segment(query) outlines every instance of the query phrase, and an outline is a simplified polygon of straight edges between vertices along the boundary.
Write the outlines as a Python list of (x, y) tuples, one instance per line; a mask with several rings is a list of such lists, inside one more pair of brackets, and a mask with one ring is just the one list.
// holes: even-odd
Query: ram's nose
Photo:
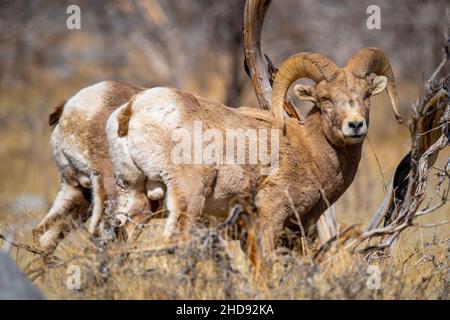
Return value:
[(357, 138), (365, 136), (367, 133), (367, 124), (365, 119), (361, 117), (356, 117), (352, 116), (345, 119), (343, 123), (342, 130), (343, 133), (345, 137), (353, 138)]

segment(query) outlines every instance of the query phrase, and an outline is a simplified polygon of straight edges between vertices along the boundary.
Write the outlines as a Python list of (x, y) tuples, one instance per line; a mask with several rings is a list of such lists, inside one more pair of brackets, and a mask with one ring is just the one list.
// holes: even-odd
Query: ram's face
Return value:
[(370, 97), (382, 92), (386, 86), (387, 81), (386, 77), (382, 76), (369, 77), (366, 79), (360, 79), (343, 69), (334, 79), (329, 82), (323, 80), (314, 87), (303, 85), (298, 85), (293, 88), (300, 99), (314, 102), (321, 112), (324, 133), (333, 144), (341, 146), (361, 143), (367, 135), (369, 120)]

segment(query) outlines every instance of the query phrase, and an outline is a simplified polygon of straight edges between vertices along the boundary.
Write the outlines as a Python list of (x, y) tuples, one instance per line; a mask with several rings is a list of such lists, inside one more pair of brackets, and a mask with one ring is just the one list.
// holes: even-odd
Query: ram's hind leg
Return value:
[(87, 190), (80, 187), (76, 187), (63, 182), (60, 190), (56, 198), (52, 207), (46, 216), (33, 231), (33, 236), (34, 240), (39, 246), (43, 250), (47, 252), (51, 252), (55, 250), (58, 243), (69, 232), (76, 226), (76, 222), (84, 222), (87, 220), (90, 202), (88, 201), (89, 197)]
[(89, 223), (88, 231), (91, 234), (99, 235), (97, 231), (101, 218), (102, 220), (103, 210), (104, 212), (106, 197), (107, 199), (104, 181), (102, 175), (94, 174), (91, 179), (92, 181), (92, 215), (91, 220)]

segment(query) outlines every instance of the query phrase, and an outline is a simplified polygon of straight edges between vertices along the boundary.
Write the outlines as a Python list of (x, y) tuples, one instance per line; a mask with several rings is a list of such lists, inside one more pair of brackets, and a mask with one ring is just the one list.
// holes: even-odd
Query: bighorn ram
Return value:
[[(52, 207), (45, 218), (33, 231), (34, 237), (42, 249), (50, 252), (55, 249), (60, 239), (75, 227), (74, 222), (88, 220), (91, 203), (92, 217), (88, 230), (92, 234), (96, 232), (96, 228), (101, 218), (107, 200), (114, 199), (117, 191), (107, 147), (106, 134), (104, 129), (107, 119), (113, 111), (143, 89), (124, 82), (112, 81), (104, 81), (81, 90), (65, 103), (61, 105), (50, 115), (49, 124), (54, 127), (51, 136), (52, 151), (61, 176), (61, 187)], [(143, 203), (142, 207), (147, 208)]]
[[(393, 110), (398, 118), (396, 91), (393, 73), (389, 61), (383, 52), (376, 48), (365, 48), (358, 51), (348, 62), (344, 68), (339, 68), (329, 59), (318, 53), (297, 53), (283, 62), (273, 82), (272, 107), (275, 117), (268, 111), (243, 107), (235, 109), (175, 89), (165, 88), (156, 88), (145, 90), (113, 113), (107, 124), (107, 133), (112, 159), (117, 176), (124, 176), (126, 181), (122, 187), (133, 189), (137, 182), (146, 180), (156, 184), (157, 196), (161, 197), (165, 192), (165, 202), (170, 214), (164, 234), (170, 235), (184, 228), (187, 221), (196, 220), (203, 212), (219, 215), (225, 203), (235, 196), (246, 195), (254, 185), (257, 191), (256, 201), (263, 252), (266, 256), (272, 252), (279, 239), (288, 217), (297, 212), (306, 231), (315, 222), (327, 207), (338, 199), (351, 183), (356, 173), (361, 155), (362, 143), (366, 135), (369, 122), (369, 99), (386, 88)], [(174, 150), (180, 147), (173, 137), (195, 136), (196, 122), (225, 136), (228, 129), (260, 129), (269, 131), (275, 128), (282, 128), (278, 136), (279, 163), (271, 168), (268, 175), (262, 173), (268, 164), (259, 163), (232, 164), (216, 162), (191, 164), (174, 162)], [(304, 126), (294, 119), (284, 119), (283, 105), (286, 94), (291, 85), (299, 78), (308, 78), (316, 82), (316, 86), (296, 85), (294, 89), (299, 98), (314, 103), (314, 107), (305, 120)], [(217, 143), (217, 138), (201, 141), (203, 150)], [(251, 142), (245, 145), (245, 155), (252, 156)], [(275, 147), (272, 139), (268, 144), (270, 149)]]

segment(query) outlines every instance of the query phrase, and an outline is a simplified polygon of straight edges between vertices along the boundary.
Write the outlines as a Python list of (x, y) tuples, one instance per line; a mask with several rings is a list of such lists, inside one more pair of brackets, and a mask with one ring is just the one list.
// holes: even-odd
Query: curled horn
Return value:
[(315, 53), (299, 53), (291, 56), (284, 61), (280, 67), (273, 82), (272, 97), (272, 108), (276, 121), (285, 134), (284, 103), (284, 99), (292, 83), (301, 78), (309, 78), (317, 83), (323, 80), (330, 81), (335, 78), (338, 69), (334, 63), (328, 58), (322, 55)]
[(401, 123), (405, 120), (400, 116), (398, 108), (398, 100), (396, 86), (393, 72), (389, 60), (382, 50), (376, 48), (362, 48), (355, 54), (350, 59), (347, 64), (346, 69), (351, 72), (356, 76), (360, 78), (365, 78), (373, 73), (380, 76), (385, 76), (388, 81), (386, 89), (390, 102), (398, 123)]

